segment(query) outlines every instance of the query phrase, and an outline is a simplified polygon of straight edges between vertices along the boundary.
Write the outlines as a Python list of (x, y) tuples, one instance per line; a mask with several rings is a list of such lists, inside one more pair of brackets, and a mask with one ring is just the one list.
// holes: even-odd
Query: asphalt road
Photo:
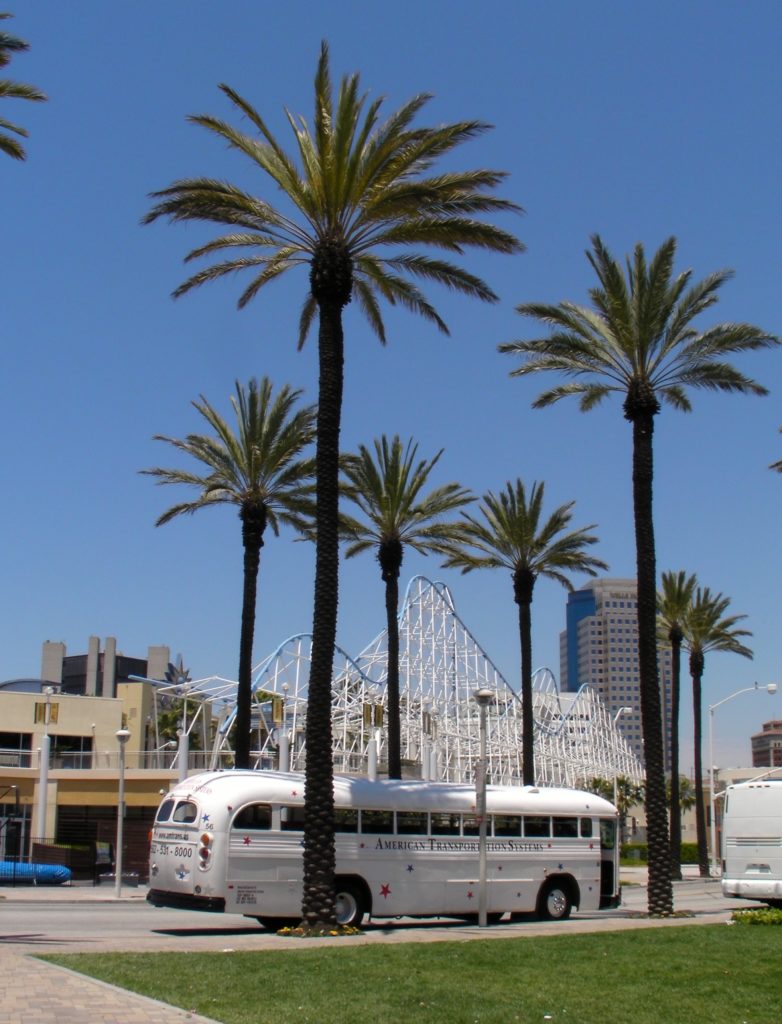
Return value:
[[(18, 952), (132, 951), (302, 948), (303, 942), (267, 932), (253, 920), (238, 916), (153, 908), (145, 902), (141, 891), (134, 898), (117, 901), (97, 890), (59, 892), (48, 897), (45, 891), (23, 894), (6, 888), (0, 891), (0, 945)], [(649, 927), (651, 921), (639, 916), (646, 910), (646, 891), (643, 885), (624, 885), (622, 908), (588, 914), (575, 913), (567, 922), (539, 922), (531, 915), (529, 920), (497, 925), (486, 929), (447, 919), (384, 921), (370, 923), (359, 937), (337, 942), (422, 941), (559, 934), (633, 927)], [(719, 882), (690, 879), (674, 884), (676, 909), (695, 916), (678, 918), (668, 924), (708, 923), (728, 920), (731, 911), (747, 904), (722, 897)]]

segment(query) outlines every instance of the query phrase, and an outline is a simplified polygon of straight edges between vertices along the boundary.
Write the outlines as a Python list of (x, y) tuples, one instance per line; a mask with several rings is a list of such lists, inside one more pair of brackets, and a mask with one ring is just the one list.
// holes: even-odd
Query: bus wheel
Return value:
[(365, 899), (358, 885), (349, 881), (344, 882), (337, 880), (335, 899), (336, 919), (338, 924), (353, 927), (359, 927), (365, 915)]
[(553, 880), (544, 884), (540, 891), (537, 904), (537, 913), (540, 918), (546, 920), (565, 920), (571, 915), (572, 901), (568, 887), (561, 882)]
[(299, 922), (299, 918), (262, 916), (258, 916), (256, 919), (260, 925), (268, 931), (276, 932), (283, 928), (290, 927), (295, 927)]

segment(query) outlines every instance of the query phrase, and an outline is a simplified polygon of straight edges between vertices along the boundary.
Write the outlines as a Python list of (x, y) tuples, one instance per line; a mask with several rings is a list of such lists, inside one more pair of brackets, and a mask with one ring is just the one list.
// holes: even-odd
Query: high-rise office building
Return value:
[[(643, 752), (638, 654), (637, 585), (634, 579), (604, 579), (595, 581), (585, 588), (569, 594), (566, 612), (566, 628), (560, 635), (560, 690), (573, 693), (586, 684), (597, 692), (612, 714), (617, 715), (617, 725), (636, 755), (643, 761)], [(661, 648), (658, 661), (664, 722), (665, 762), (667, 769), (669, 762), (671, 717), (671, 651)]]
[(751, 736), (752, 758), (752, 767), (777, 767), (782, 766), (782, 720), (771, 720), (762, 724), (762, 731)]

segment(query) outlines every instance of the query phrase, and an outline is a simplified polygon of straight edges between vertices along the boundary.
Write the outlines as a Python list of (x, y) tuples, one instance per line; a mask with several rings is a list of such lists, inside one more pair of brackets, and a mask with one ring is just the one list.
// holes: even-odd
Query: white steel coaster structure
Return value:
[[(417, 575), (408, 586), (400, 615), (400, 681), (401, 737), (404, 774), (455, 781), (473, 781), (479, 754), (479, 708), (473, 696), (478, 689), (492, 689), (497, 699), (489, 706), (487, 748), (489, 778), (493, 783), (522, 784), (521, 700), (457, 615), (448, 587)], [(595, 777), (611, 779), (621, 775), (640, 785), (644, 772), (597, 694), (585, 685), (575, 694), (561, 694), (549, 669), (540, 669), (534, 674), (535, 764), (537, 784), (575, 787)], [(355, 659), (335, 648), (332, 712), (334, 766), (337, 771), (365, 773), (376, 755), (382, 765), (385, 759), (387, 647), (385, 630)], [(277, 767), (282, 757), (292, 770), (303, 770), (311, 640), (309, 633), (291, 637), (254, 669), (254, 747), (257, 767)], [(203, 680), (190, 685), (188, 695), (210, 699), (219, 713), (217, 735), (210, 762), (213, 768), (226, 761), (228, 732), (235, 716), (235, 685), (227, 686), (225, 680)]]

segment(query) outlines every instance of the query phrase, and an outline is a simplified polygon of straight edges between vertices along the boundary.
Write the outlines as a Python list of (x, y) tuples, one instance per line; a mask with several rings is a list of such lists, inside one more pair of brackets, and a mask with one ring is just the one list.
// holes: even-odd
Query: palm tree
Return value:
[(718, 301), (718, 291), (732, 274), (721, 270), (690, 286), (691, 270), (674, 275), (675, 238), (666, 240), (648, 265), (642, 244), (637, 244), (624, 272), (596, 234), (587, 256), (600, 282), (590, 290), (592, 308), (565, 302), (555, 305), (532, 303), (519, 305), (516, 311), (543, 323), (550, 332), (543, 338), (502, 344), (499, 350), (524, 357), (523, 363), (512, 372), (515, 377), (550, 370), (575, 379), (544, 392), (534, 401), (534, 407), (545, 407), (568, 395), (579, 395), (581, 411), (589, 411), (613, 391), (624, 396), (623, 411), (633, 430), (633, 501), (637, 566), (640, 693), (646, 776), (646, 807), (649, 843), (648, 911), (653, 915), (668, 915), (673, 908), (665, 783), (663, 736), (656, 646), (656, 564), (652, 500), (654, 419), (664, 401), (682, 411), (690, 411), (687, 387), (765, 395), (767, 390), (726, 362), (726, 356), (779, 344), (779, 339), (750, 324), (721, 323), (698, 333), (692, 322)]
[(244, 567), (236, 721), (235, 763), (238, 768), (250, 768), (252, 684), (252, 660), (260, 554), (267, 525), (278, 536), (280, 523), (301, 529), (312, 512), (313, 460), (300, 455), (314, 441), (316, 410), (314, 406), (295, 409), (302, 392), (283, 385), (275, 396), (271, 382), (265, 377), (259, 382), (253, 378), (246, 389), (237, 380), (236, 393), (231, 400), (237, 423), (236, 433), (203, 396), (192, 404), (210, 426), (213, 434), (189, 434), (184, 440), (158, 435), (154, 437), (203, 464), (200, 472), (179, 469), (153, 468), (140, 471), (158, 478), (158, 484), (183, 484), (197, 489), (197, 498), (172, 506), (157, 519), (157, 527), (178, 516), (216, 505), (230, 504), (238, 507), (242, 528)]
[[(18, 160), (23, 160), (26, 156), (25, 150), (19, 141), (7, 133), (10, 132), (23, 138), (28, 136), (27, 130), (0, 117), (0, 151)], [(32, 101), (42, 101), (47, 99), (46, 95), (34, 86), (5, 79), (0, 79), (0, 99), (24, 99)], [(0, 30), (0, 69), (8, 66), (13, 55), (17, 53), (28, 51), (30, 47), (27, 42)], [(9, 13), (0, 13), (0, 20), (5, 20), (14, 16)]]
[(619, 835), (620, 851), (625, 842), (626, 821), (630, 809), (644, 801), (644, 787), (637, 785), (624, 775), (619, 775), (612, 779), (607, 779), (603, 777), (592, 777), (584, 787), (586, 791), (594, 793), (614, 803), (619, 813)]
[(515, 485), (509, 482), (499, 496), (490, 492), (483, 496), (480, 508), (482, 520), (463, 512), (466, 523), (465, 546), (454, 549), (445, 563), (447, 567), (459, 567), (464, 572), (482, 568), (504, 568), (510, 570), (515, 601), (518, 607), (521, 660), (522, 734), (522, 772), (524, 785), (535, 785), (533, 700), (532, 695), (532, 653), (531, 608), (534, 587), (539, 575), (556, 580), (569, 590), (574, 589), (565, 573), (583, 572), (593, 576), (608, 567), (604, 562), (587, 554), (584, 548), (597, 542), (598, 538), (588, 532), (595, 524), (568, 532), (575, 502), (560, 505), (547, 519), (543, 519), (544, 482), (534, 482), (528, 495), (522, 480), (517, 479)]
[(662, 590), (658, 595), (658, 632), (661, 642), (670, 646), (672, 654), (670, 775), (669, 798), (670, 820), (671, 876), (673, 880), (681, 880), (681, 817), (679, 761), (679, 713), (680, 703), (681, 653), (684, 636), (684, 624), (686, 623), (697, 582), (695, 575), (687, 576), (683, 570), (677, 573), (662, 572)]
[(433, 163), (489, 127), (473, 120), (431, 128), (411, 126), (429, 96), (416, 96), (380, 124), (381, 98), (365, 106), (357, 74), (344, 77), (335, 100), (330, 77), (327, 45), (323, 42), (315, 78), (315, 110), (312, 130), (305, 119), (289, 116), (300, 164), (283, 150), (254, 106), (225, 84), (220, 89), (257, 134), (248, 134), (215, 117), (201, 115), (190, 119), (248, 157), (273, 191), (281, 190), (289, 213), (232, 184), (208, 178), (183, 179), (153, 196), (157, 201), (145, 222), (164, 216), (173, 221), (206, 221), (227, 226), (229, 232), (189, 253), (188, 260), (228, 251), (229, 256), (189, 277), (174, 293), (177, 297), (209, 281), (247, 269), (252, 277), (237, 303), (244, 308), (268, 283), (292, 268), (308, 267), (310, 280), (299, 323), (299, 346), (303, 345), (314, 317), (318, 315), (319, 390), (316, 459), (316, 565), (306, 744), (303, 898), (304, 923), (311, 930), (331, 929), (335, 919), (331, 686), (338, 603), (338, 539), (339, 451), (344, 355), (342, 310), (354, 296), (374, 333), (386, 342), (380, 300), (406, 307), (448, 333), (445, 323), (414, 282), (430, 280), (484, 301), (497, 301), (495, 293), (479, 278), (451, 262), (399, 247), (424, 245), (459, 255), (467, 246), (512, 254), (523, 248), (514, 236), (478, 219), (477, 215), (518, 209), (515, 204), (489, 194), (503, 181), (504, 173), (485, 169), (427, 174)]
[(399, 579), (405, 546), (423, 555), (433, 552), (443, 552), (446, 546), (457, 542), (463, 533), (462, 525), (443, 518), (472, 500), (471, 494), (456, 483), (447, 483), (423, 495), (430, 474), (442, 455), (443, 448), (430, 460), (417, 460), (418, 447), (411, 439), (404, 448), (398, 435), (390, 441), (385, 436), (374, 442), (375, 455), (362, 444), (357, 455), (345, 456), (343, 470), (348, 482), (343, 491), (362, 513), (363, 522), (343, 515), (343, 522), (350, 541), (345, 553), (348, 558), (375, 548), (385, 588), (387, 635), (388, 774), (393, 779), (401, 779), (400, 705), (399, 700), (399, 624), (398, 619)]
[(702, 766), (702, 680), (705, 663), (705, 654), (710, 651), (723, 651), (735, 653), (751, 659), (754, 653), (739, 638), (751, 636), (751, 631), (737, 627), (737, 623), (746, 618), (745, 615), (724, 616), (731, 601), (720, 593), (712, 594), (708, 588), (697, 588), (685, 626), (685, 643), (689, 651), (689, 666), (693, 690), (694, 762), (696, 809), (696, 827), (700, 876), (709, 877), (709, 862), (707, 845)]
[[(696, 800), (694, 786), (688, 776), (684, 775), (680, 775), (678, 781), (678, 804), (680, 813), (690, 810), (695, 804)], [(666, 790), (670, 801), (672, 797), (672, 787), (668, 784)]]

